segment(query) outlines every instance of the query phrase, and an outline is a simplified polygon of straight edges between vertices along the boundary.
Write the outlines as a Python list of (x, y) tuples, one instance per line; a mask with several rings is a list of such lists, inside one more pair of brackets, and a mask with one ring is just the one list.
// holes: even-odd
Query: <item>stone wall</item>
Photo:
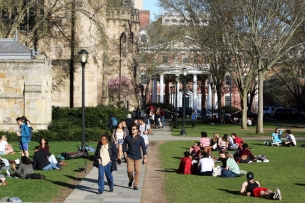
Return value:
[(46, 129), (51, 120), (52, 94), (51, 96), (52, 78), (51, 62), (42, 55), (38, 55), (34, 60), (1, 60), (0, 65), (0, 130), (11, 131), (15, 131), (18, 129), (16, 123), (16, 118), (25, 115), (31, 122), (34, 129)]

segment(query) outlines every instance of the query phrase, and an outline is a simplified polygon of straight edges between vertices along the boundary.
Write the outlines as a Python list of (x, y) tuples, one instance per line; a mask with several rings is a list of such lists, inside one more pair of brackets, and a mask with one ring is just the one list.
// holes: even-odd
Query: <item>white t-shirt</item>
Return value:
[(139, 125), (139, 127), (140, 135), (143, 136), (144, 135), (143, 132), (145, 131), (145, 127), (147, 132), (148, 130), (150, 127), (150, 126), (146, 124), (141, 124), (143, 125)]
[(198, 167), (199, 165), (200, 167), (200, 172), (208, 172), (213, 171), (214, 165), (214, 161), (212, 159), (208, 158), (201, 158), (199, 161)]
[(0, 142), (0, 151), (5, 151), (5, 148), (7, 144), (7, 141), (4, 140)]
[(295, 146), (296, 144), (296, 140), (294, 136), (294, 135), (291, 134), (287, 136), (287, 140), (294, 143)]
[(123, 139), (124, 135), (124, 131), (123, 131), (120, 133), (119, 134), (116, 130), (116, 136), (117, 140)]

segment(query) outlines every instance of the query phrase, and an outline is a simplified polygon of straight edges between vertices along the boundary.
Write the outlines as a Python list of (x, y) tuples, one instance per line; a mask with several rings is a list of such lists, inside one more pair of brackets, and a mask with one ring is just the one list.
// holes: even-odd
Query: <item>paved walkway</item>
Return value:
[[(97, 195), (96, 193), (98, 189), (97, 182), (98, 172), (97, 168), (93, 168), (87, 175), (79, 184), (75, 190), (65, 199), (64, 203), (98, 203), (96, 202), (111, 203), (119, 202), (122, 203), (139, 203), (141, 202), (143, 183), (145, 171), (145, 165), (141, 166), (141, 172), (139, 186), (139, 190), (135, 191), (127, 186), (129, 181), (127, 175), (126, 166), (125, 162), (118, 166), (118, 171), (113, 173), (115, 186), (114, 187), (114, 192), (111, 193), (106, 190), (108, 190), (108, 186), (105, 187), (106, 189), (102, 195)], [(199, 140), (200, 136), (196, 137), (180, 136), (172, 136), (170, 130), (168, 121), (165, 121), (165, 127), (161, 129), (153, 129), (153, 135), (150, 135), (149, 138), (150, 142), (155, 141), (182, 140)], [(243, 138), (246, 140), (266, 140), (270, 139), (269, 135), (268, 137), (253, 137)], [(297, 138), (300, 139), (304, 140), (304, 138)]]

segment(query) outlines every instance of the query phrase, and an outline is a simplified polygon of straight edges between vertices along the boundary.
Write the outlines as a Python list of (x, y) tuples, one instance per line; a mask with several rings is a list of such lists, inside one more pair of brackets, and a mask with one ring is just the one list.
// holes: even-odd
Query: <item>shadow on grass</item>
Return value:
[(226, 189), (217, 189), (223, 191), (224, 191), (228, 193), (236, 195), (240, 195), (240, 192), (238, 191), (233, 191)]
[(293, 183), (296, 185), (301, 186), (305, 186), (305, 182), (304, 184), (300, 183)]
[(168, 169), (160, 170), (154, 170), (157, 172), (165, 172), (172, 173), (177, 171), (177, 169), (173, 168), (166, 168)]
[(179, 159), (179, 160), (183, 157), (175, 157), (177, 156), (171, 158), (175, 159)]
[[(263, 143), (261, 144), (255, 143), (250, 145), (256, 145), (260, 146), (265, 145)], [(266, 147), (268, 147), (267, 145)]]

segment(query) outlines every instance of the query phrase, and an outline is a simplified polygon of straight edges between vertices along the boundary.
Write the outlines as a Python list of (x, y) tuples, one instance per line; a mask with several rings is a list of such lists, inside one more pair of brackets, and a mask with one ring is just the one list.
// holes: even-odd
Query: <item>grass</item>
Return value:
[[(249, 202), (253, 203), (260, 202), (269, 202), (270, 200), (260, 198), (248, 197), (239, 195), (239, 191), (242, 183), (246, 180), (245, 176), (237, 178), (204, 177), (196, 175), (186, 175), (176, 174), (174, 171), (178, 168), (180, 159), (183, 155), (183, 152), (193, 144), (193, 141), (170, 141), (161, 145), (159, 149), (161, 153), (162, 170), (165, 174), (165, 192), (170, 203), (171, 202), (228, 202), (232, 203), (237, 202)], [(305, 164), (305, 148), (293, 147), (268, 147), (263, 145), (261, 141), (247, 141), (250, 147), (254, 147), (253, 154), (255, 155), (262, 154), (266, 155), (270, 162), (266, 163), (239, 164), (240, 170), (251, 171), (255, 173), (255, 179), (259, 181), (262, 187), (267, 187), (274, 191), (277, 188), (281, 189), (283, 200), (282, 202), (304, 202), (305, 176), (304, 172)], [(297, 145), (305, 143), (305, 141), (299, 141)], [(213, 156), (218, 156), (218, 152), (213, 152)], [(216, 166), (221, 163), (215, 163)]]
[[(86, 160), (87, 167), (89, 171), (92, 166), (92, 161), (91, 161), (93, 153), (90, 153), (89, 159), (84, 157), (67, 160), (65, 162), (69, 165), (62, 168), (64, 169), (59, 171), (55, 170), (45, 171), (37, 170), (33, 171), (36, 173), (40, 173), (46, 176), (46, 180), (18, 179), (6, 177), (6, 181), (8, 182), (7, 186), (1, 188), (0, 199), (6, 196), (16, 196), (23, 200), (23, 202), (46, 202), (55, 201), (58, 197), (62, 196), (66, 196), (70, 194), (62, 194), (66, 192), (65, 188), (74, 188), (74, 185), (70, 182), (82, 180), (79, 178), (80, 172), (77, 172), (78, 166), (84, 166)], [(51, 153), (57, 156), (62, 152), (78, 151), (77, 150), (76, 146), (81, 144), (78, 142), (51, 142), (49, 144)], [(11, 143), (13, 147), (17, 153), (12, 155), (2, 155), (2, 157), (10, 160), (14, 160), (20, 157), (18, 143)], [(34, 147), (39, 144), (36, 142), (31, 142), (29, 145), (30, 158), (32, 158), (34, 151)], [(96, 143), (90, 142), (85, 145), (90, 145), (96, 148)], [(5, 170), (0, 171), (6, 176)]]
[[(185, 129), (187, 133), (187, 136), (194, 137), (200, 137), (200, 132), (205, 131), (207, 132), (210, 138), (214, 133), (218, 133), (221, 137), (225, 134), (238, 133), (236, 134), (242, 137), (250, 137), (269, 136), (273, 133), (275, 128), (279, 128), (290, 129), (295, 137), (304, 137), (305, 125), (303, 121), (303, 123), (299, 121), (298, 122), (292, 121), (269, 121), (264, 123), (264, 134), (256, 134), (256, 126), (250, 126), (246, 129), (241, 129), (240, 125), (228, 124), (203, 124), (201, 120), (197, 120), (195, 129), (192, 129), (191, 122), (188, 118), (185, 125)], [(178, 129), (171, 128), (172, 134), (174, 136), (180, 136), (180, 132), (182, 127), (182, 123), (181, 119), (178, 119), (178, 123), (179, 127)], [(170, 121), (170, 126), (174, 126), (174, 122)], [(285, 132), (283, 132), (283, 138), (285, 138)]]

